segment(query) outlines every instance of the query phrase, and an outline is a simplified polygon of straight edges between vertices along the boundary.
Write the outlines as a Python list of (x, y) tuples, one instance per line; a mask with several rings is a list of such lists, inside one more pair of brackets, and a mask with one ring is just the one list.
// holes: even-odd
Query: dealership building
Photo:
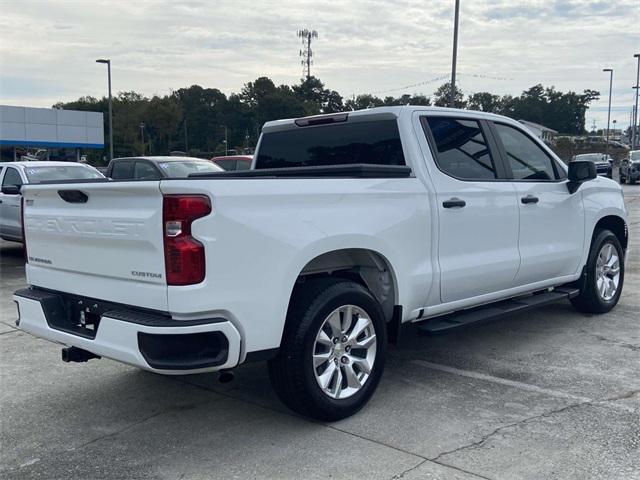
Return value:
[(104, 132), (103, 113), (96, 112), (12, 106), (0, 105), (0, 145), (3, 151), (3, 157), (12, 156), (14, 161), (19, 159), (29, 151), (41, 149), (45, 160), (50, 157), (51, 152), (55, 152), (56, 156), (71, 160), (79, 160), (82, 152), (86, 149), (104, 149)]

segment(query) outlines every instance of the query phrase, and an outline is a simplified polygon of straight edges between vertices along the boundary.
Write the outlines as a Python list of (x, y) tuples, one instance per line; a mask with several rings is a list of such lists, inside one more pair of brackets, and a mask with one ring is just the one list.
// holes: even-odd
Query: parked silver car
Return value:
[(23, 184), (37, 183), (48, 181), (78, 179), (93, 179), (105, 177), (96, 169), (88, 165), (72, 162), (40, 161), (28, 161), (24, 162), (0, 162), (0, 237), (6, 240), (22, 242), (21, 205), (21, 197), (20, 190)]
[(587, 154), (581, 154), (574, 156), (572, 160), (585, 161), (585, 160), (594, 162), (596, 166), (596, 170), (598, 175), (605, 176), (612, 179), (613, 160), (611, 156), (600, 153), (589, 153)]
[(628, 157), (621, 162), (619, 170), (620, 180), (621, 183), (626, 183), (627, 181), (631, 184), (635, 183), (636, 181), (640, 180), (640, 150), (629, 151)]

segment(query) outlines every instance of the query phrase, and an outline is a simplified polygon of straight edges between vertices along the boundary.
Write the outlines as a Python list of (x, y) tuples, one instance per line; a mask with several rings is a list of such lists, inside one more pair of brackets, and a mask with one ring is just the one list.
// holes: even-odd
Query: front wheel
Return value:
[(588, 313), (605, 313), (611, 310), (618, 302), (623, 287), (624, 277), (624, 252), (618, 239), (611, 231), (603, 229), (595, 231), (586, 268), (586, 279), (583, 287), (579, 295), (571, 300), (574, 307), (581, 311)]
[(374, 392), (383, 373), (386, 350), (386, 327), (381, 306), (368, 290), (355, 282), (330, 279), (311, 280), (296, 287), (289, 310), (280, 350), (277, 356), (269, 362), (269, 373), (272, 384), (281, 401), (297, 413), (323, 421), (334, 421), (353, 415), (366, 404)]

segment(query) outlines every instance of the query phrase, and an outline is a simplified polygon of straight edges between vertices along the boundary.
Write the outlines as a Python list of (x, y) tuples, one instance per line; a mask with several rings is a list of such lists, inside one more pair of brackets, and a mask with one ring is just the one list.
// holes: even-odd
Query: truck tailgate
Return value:
[(162, 197), (158, 182), (145, 182), (120, 182), (32, 185), (24, 187), (24, 225), (28, 260), (27, 269), (27, 282), (32, 285), (118, 303), (167, 311), (167, 288), (165, 277), (162, 223)]

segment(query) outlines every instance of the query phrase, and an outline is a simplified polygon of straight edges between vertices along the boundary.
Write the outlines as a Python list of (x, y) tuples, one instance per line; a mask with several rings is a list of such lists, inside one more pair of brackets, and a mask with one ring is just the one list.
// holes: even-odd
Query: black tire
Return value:
[[(599, 229), (594, 232), (586, 268), (586, 279), (583, 287), (579, 295), (571, 300), (572, 305), (581, 312), (599, 314), (608, 312), (618, 303), (622, 290), (624, 282), (624, 252), (618, 239), (611, 231), (604, 229)], [(611, 244), (616, 251), (619, 259), (620, 276), (617, 290), (614, 296), (609, 300), (604, 300), (598, 291), (596, 280), (596, 267), (598, 255), (605, 244)]]
[(622, 176), (620, 176), (620, 182), (621, 184), (625, 184), (626, 182), (626, 178)]
[[(374, 393), (383, 373), (387, 346), (386, 335), (386, 325), (380, 304), (367, 289), (357, 283), (340, 279), (325, 278), (308, 281), (298, 285), (294, 291), (288, 313), (279, 354), (268, 363), (269, 376), (273, 387), (281, 401), (296, 413), (322, 421), (336, 421), (352, 415), (362, 408)], [(324, 393), (316, 379), (313, 364), (314, 345), (319, 331), (328, 315), (336, 309), (345, 305), (354, 305), (364, 310), (368, 314), (375, 331), (376, 341), (376, 353), (371, 372), (359, 391), (349, 397), (342, 399), (335, 399)]]

